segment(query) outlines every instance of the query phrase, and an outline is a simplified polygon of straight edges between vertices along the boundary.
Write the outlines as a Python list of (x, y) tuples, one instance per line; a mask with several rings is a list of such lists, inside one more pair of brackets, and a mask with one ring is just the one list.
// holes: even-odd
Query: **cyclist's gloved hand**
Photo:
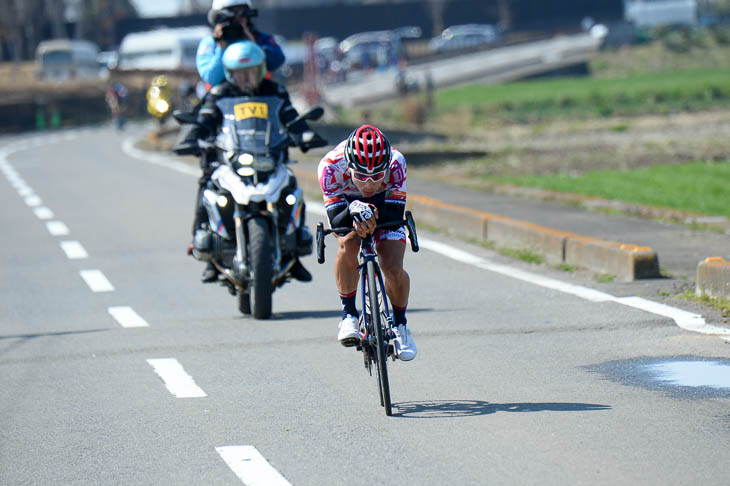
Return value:
[(374, 205), (366, 203), (356, 200), (349, 204), (349, 212), (355, 222), (362, 223), (371, 219), (374, 215)]

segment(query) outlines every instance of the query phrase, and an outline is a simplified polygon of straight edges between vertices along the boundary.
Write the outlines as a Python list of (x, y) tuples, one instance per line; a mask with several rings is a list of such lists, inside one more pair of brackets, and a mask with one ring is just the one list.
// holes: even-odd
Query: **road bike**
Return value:
[[(375, 368), (378, 381), (380, 401), (388, 417), (392, 414), (391, 398), (387, 370), (387, 360), (389, 356), (396, 360), (392, 342), (394, 338), (392, 314), (385, 289), (383, 277), (378, 262), (373, 234), (361, 239), (358, 269), (363, 311), (360, 317), (360, 339), (355, 348), (363, 353), (364, 364), (371, 376), (373, 367)], [(404, 220), (377, 225), (375, 230), (396, 229), (406, 225), (411, 246), (413, 252), (418, 252), (419, 248), (415, 224), (411, 212), (406, 210)], [(324, 236), (333, 233), (343, 236), (355, 230), (351, 227), (325, 229), (321, 221), (317, 226), (316, 233), (318, 261), (321, 265), (325, 261), (324, 250)]]

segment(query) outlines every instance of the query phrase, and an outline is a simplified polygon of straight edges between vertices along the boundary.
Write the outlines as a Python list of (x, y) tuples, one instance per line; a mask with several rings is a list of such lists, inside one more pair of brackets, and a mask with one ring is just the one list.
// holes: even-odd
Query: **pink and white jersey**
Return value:
[[(325, 208), (328, 212), (345, 207), (351, 201), (362, 195), (353, 182), (344, 155), (345, 139), (323, 157), (318, 166), (318, 178), (323, 195)], [(387, 174), (377, 192), (378, 194), (385, 193), (385, 203), (405, 206), (406, 200), (406, 162), (403, 154), (393, 148), (392, 155)]]

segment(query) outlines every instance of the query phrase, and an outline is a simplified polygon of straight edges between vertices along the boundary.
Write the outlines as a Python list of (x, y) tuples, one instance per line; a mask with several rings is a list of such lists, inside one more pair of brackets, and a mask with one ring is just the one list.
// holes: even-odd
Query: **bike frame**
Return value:
[[(391, 405), (390, 390), (386, 365), (392, 337), (392, 321), (390, 308), (382, 274), (377, 259), (377, 253), (373, 234), (361, 239), (358, 266), (362, 305), (362, 320), (366, 332), (361, 336), (357, 349), (363, 352), (364, 364), (372, 376), (372, 364), (376, 368), (381, 406), (385, 408), (386, 415), (391, 416)], [(419, 250), (414, 222), (410, 211), (405, 211), (405, 220), (377, 225), (375, 231), (382, 229), (392, 229), (407, 226), (412, 249), (415, 253)], [(317, 247), (318, 263), (324, 263), (324, 236), (331, 233), (342, 235), (352, 232), (353, 228), (342, 227), (325, 230), (322, 222), (317, 224)]]

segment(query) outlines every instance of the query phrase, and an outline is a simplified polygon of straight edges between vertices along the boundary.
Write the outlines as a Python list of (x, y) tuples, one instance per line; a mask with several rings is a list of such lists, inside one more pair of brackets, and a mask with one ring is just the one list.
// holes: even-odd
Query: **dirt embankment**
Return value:
[[(17, 67), (11, 63), (0, 64), (0, 133), (13, 133), (41, 128), (82, 125), (101, 122), (110, 119), (110, 113), (105, 100), (105, 94), (108, 87), (118, 81), (122, 82), (129, 92), (126, 110), (129, 117), (146, 116), (146, 91), (152, 78), (159, 73), (153, 72), (112, 72), (108, 78), (103, 80), (79, 81), (60, 83), (42, 82), (36, 79), (34, 63), (20, 63)], [(168, 73), (172, 93), (177, 93), (178, 84), (188, 74), (182, 73)]]

